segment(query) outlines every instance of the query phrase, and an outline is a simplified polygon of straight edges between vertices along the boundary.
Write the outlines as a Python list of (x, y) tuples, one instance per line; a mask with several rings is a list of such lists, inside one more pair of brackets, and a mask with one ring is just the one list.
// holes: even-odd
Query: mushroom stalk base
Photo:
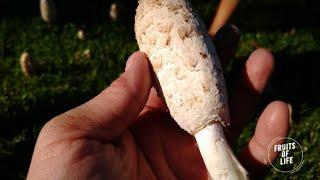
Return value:
[(208, 171), (210, 180), (238, 180), (249, 179), (247, 171), (244, 169), (233, 153), (228, 144), (224, 135), (223, 129), (220, 123), (214, 123), (207, 126), (196, 134), (195, 135), (196, 140), (198, 144), (199, 148), (201, 154)]

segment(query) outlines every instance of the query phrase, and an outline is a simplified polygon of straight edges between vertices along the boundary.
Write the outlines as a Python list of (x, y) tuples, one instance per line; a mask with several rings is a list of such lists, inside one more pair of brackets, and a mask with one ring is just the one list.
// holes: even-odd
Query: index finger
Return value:
[(243, 70), (241, 79), (236, 85), (236, 86), (229, 96), (229, 106), (230, 110), (231, 122), (230, 126), (226, 128), (227, 137), (230, 142), (237, 138), (242, 131), (244, 126), (247, 121), (251, 117), (254, 112), (262, 94), (272, 73), (274, 66), (274, 59), (271, 53), (266, 50), (262, 49), (257, 49), (249, 57)]
[[(288, 106), (286, 103), (279, 101), (274, 101), (267, 106), (263, 112), (258, 120), (254, 135), (243, 150), (239, 157), (239, 159), (246, 168), (250, 172), (253, 177), (257, 177), (262, 174), (265, 168), (269, 166), (268, 157), (268, 150), (267, 152), (268, 147), (273, 140), (278, 137), (286, 137), (288, 133), (289, 125), (289, 113)], [(278, 152), (274, 152), (272, 151), (269, 156), (271, 162), (277, 158)]]

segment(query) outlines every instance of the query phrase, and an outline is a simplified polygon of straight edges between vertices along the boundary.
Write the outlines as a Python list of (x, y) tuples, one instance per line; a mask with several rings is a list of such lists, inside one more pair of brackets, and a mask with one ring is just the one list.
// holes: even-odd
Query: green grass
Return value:
[[(75, 37), (80, 26), (69, 22), (64, 24), (50, 25), (44, 23), (39, 17), (32, 15), (30, 16), (9, 16), (0, 18), (0, 159), (0, 179), (21, 179), (25, 177), (32, 153), (34, 144), (40, 128), (52, 117), (84, 102), (92, 97), (103, 89), (123, 71), (126, 59), (133, 52), (137, 50), (137, 45), (135, 41), (132, 26), (121, 22), (113, 23), (103, 22), (86, 27), (86, 39), (82, 42)], [(233, 20), (242, 30), (242, 36), (236, 56), (226, 73), (230, 89), (234, 81), (239, 78), (238, 73), (245, 60), (257, 46), (268, 48), (274, 53), (277, 61), (275, 72), (256, 114), (271, 100), (280, 99), (291, 103), (293, 107), (293, 121), (289, 136), (301, 143), (304, 148), (305, 160), (301, 170), (291, 175), (278, 173), (271, 169), (267, 173), (267, 179), (297, 179), (319, 179), (320, 169), (319, 141), (320, 117), (319, 94), (320, 90), (318, 77), (320, 77), (318, 55), (320, 51), (319, 31), (320, 27), (313, 27), (312, 9), (308, 12), (306, 6), (301, 7), (305, 11), (304, 18), (308, 19), (306, 23), (302, 21), (301, 17), (297, 19), (298, 25), (294, 26), (293, 21), (286, 22), (284, 17), (273, 19), (273, 15), (260, 13), (256, 9), (257, 17), (248, 18), (245, 22), (240, 18), (249, 16), (246, 10), (253, 6), (251, 1), (244, 1), (240, 6)], [(34, 71), (31, 77), (24, 77), (19, 64), (19, 57), (25, 50), (31, 55)], [(214, 7), (208, 5), (213, 2), (201, 1), (194, 4), (207, 24), (209, 24)], [(247, 126), (235, 148), (237, 152), (247, 141), (254, 131), (255, 121), (251, 121)], [(82, 52), (89, 48), (92, 54), (90, 58), (82, 56), (75, 58), (77, 52)], [(304, 1), (294, 1), (290, 6), (294, 11)], [(271, 7), (272, 4), (262, 1), (257, 3), (257, 7)], [(287, 5), (276, 3), (284, 8)], [(274, 29), (274, 23), (279, 26)]]
[[(125, 61), (128, 56), (137, 49), (136, 43), (123, 26), (113, 25), (98, 26), (93, 28), (86, 33), (87, 40), (83, 41), (77, 40), (76, 35), (78, 28), (73, 24), (67, 24), (62, 26), (45, 24), (38, 18), (31, 18), (26, 21), (22, 21), (18, 19), (3, 19), (0, 29), (1, 35), (0, 78), (1, 76), (0, 91), (0, 118), (1, 122), (0, 131), (0, 144), (1, 172), (12, 172), (8, 174), (16, 177), (16, 167), (19, 163), (19, 170), (23, 170), (25, 175), (27, 165), (31, 157), (32, 145), (41, 126), (48, 120), (57, 114), (82, 103), (92, 97), (104, 88), (123, 71)], [(31, 77), (24, 77), (19, 64), (19, 57), (24, 50), (30, 54), (34, 68), (34, 72)], [(75, 58), (77, 51), (82, 52), (86, 49), (90, 49), (92, 55), (90, 59), (83, 56), (77, 59)], [(10, 162), (14, 159), (18, 160), (15, 162)], [(23, 147), (24, 152), (18, 147)]]

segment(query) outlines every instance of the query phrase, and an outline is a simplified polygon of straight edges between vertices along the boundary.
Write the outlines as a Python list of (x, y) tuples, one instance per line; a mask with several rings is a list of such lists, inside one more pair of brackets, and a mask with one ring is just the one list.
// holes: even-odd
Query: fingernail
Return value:
[(128, 59), (126, 63), (125, 71), (127, 71), (134, 67), (135, 62), (136, 63), (135, 61), (141, 59), (141, 53), (137, 52), (135, 52), (135, 53), (131, 55)]
[(128, 59), (126, 63), (125, 71), (128, 71), (134, 62), (135, 56), (134, 58), (135, 54), (132, 54)]

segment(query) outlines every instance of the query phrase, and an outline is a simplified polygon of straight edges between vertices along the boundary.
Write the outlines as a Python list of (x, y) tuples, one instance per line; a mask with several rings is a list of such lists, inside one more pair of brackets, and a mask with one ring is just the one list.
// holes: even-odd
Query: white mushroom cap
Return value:
[(136, 37), (140, 50), (144, 52), (148, 55), (161, 86), (163, 95), (171, 115), (179, 125), (182, 128), (191, 134), (194, 134), (209, 124), (218, 121), (225, 125), (229, 124), (227, 98), (221, 66), (214, 46), (210, 39), (202, 22), (192, 10), (190, 4), (184, 0), (140, 0), (135, 19), (135, 27)]

